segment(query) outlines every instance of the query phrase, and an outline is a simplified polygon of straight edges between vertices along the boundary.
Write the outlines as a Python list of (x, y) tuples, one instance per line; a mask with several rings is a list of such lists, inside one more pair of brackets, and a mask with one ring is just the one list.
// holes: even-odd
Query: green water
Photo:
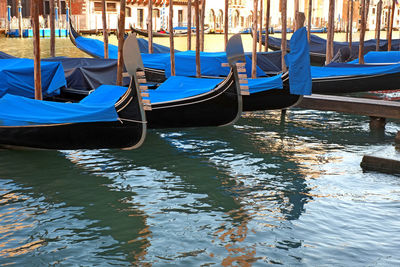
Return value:
[[(364, 154), (399, 156), (393, 141), (400, 125), (399, 121), (389, 120), (385, 131), (370, 131), (367, 117), (292, 108), (282, 117), (280, 111), (246, 113), (235, 125), (221, 128), (150, 130), (142, 148), (132, 151), (109, 150), (45, 151), (0, 150), (0, 264), (16, 266), (265, 266), (273, 265), (294, 266), (400, 266), (400, 232), (400, 180), (398, 176), (363, 171), (359, 165)], [(0, 43), (3, 51), (18, 56), (31, 56), (30, 40), (4, 39)], [(84, 56), (66, 39), (57, 39), (57, 56)], [(43, 40), (42, 57), (49, 55)], [(215, 50), (220, 50), (220, 42), (213, 39)]]

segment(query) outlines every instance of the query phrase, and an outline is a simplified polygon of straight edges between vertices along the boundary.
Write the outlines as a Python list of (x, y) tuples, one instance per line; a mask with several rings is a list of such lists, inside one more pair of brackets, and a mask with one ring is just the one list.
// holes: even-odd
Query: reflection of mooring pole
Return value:
[(19, 0), (18, 3), (18, 24), (19, 32), (19, 36), (20, 38), (24, 37), (22, 35), (22, 7), (21, 0)]

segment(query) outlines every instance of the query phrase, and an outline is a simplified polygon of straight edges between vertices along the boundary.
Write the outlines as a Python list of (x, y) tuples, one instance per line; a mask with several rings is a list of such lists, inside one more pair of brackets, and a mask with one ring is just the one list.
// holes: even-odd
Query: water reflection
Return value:
[[(301, 214), (309, 196), (306, 183), (296, 164), (288, 157), (283, 158), (274, 151), (253, 151), (251, 138), (254, 132), (254, 127), (249, 127), (250, 131), (238, 130), (234, 127), (220, 128), (197, 129), (181, 131), (166, 131), (150, 133), (147, 145), (141, 148), (135, 153), (128, 153), (120, 151), (100, 151), (93, 156), (83, 151), (77, 160), (76, 154), (65, 154), (79, 166), (93, 174), (110, 177), (113, 181), (113, 186), (118, 190), (131, 190), (140, 202), (131, 201), (131, 205), (141, 205), (141, 209), (147, 214), (148, 222), (152, 236), (149, 249), (154, 253), (148, 253), (147, 261), (176, 259), (184, 254), (193, 258), (193, 251), (188, 243), (184, 242), (184, 247), (189, 246), (188, 251), (182, 252), (177, 240), (191, 238), (194, 232), (181, 229), (185, 227), (203, 233), (197, 242), (201, 244), (206, 243), (200, 251), (206, 250), (211, 262), (222, 264), (250, 262), (260, 260), (255, 256), (258, 245), (252, 242), (256, 235), (276, 228), (287, 227), (285, 221), (297, 219)], [(286, 240), (270, 240), (270, 246), (278, 248), (277, 242), (295, 247), (301, 246), (301, 241), (293, 243)], [(164, 251), (162, 242), (164, 235), (169, 241), (168, 251)], [(185, 217), (192, 218), (189, 223), (182, 221)], [(174, 233), (166, 237), (165, 232)], [(216, 238), (209, 239), (210, 234)], [(203, 219), (197, 219), (200, 214)]]
[[(36, 256), (32, 263), (42, 262), (57, 264), (56, 258), (62, 264), (71, 264), (107, 262), (111, 264), (121, 264), (143, 252), (148, 244), (146, 238), (148, 234), (146, 223), (146, 218), (141, 211), (132, 206), (128, 201), (133, 197), (131, 193), (122, 191), (109, 190), (110, 181), (108, 179), (83, 173), (67, 160), (59, 152), (29, 151), (0, 151), (0, 174), (3, 191), (0, 206), (0, 222), (2, 233), (2, 237), (0, 245), (2, 258), (7, 262), (26, 263), (27, 255)], [(131, 244), (132, 240), (137, 240), (136, 245)]]

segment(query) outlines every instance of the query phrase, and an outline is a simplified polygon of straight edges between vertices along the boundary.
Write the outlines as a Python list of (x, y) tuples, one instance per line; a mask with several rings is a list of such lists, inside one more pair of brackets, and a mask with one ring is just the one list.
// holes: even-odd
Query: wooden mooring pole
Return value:
[(394, 16), (396, 9), (396, 0), (392, 0), (392, 4), (390, 20), (388, 40), (388, 51), (391, 51), (392, 43), (392, 36), (394, 20)]
[(354, 8), (354, 4), (353, 0), (350, 0), (350, 15), (349, 32), (349, 47), (351, 51), (352, 47), (352, 43), (353, 31), (353, 20)]
[(41, 79), (40, 50), (40, 39), (39, 26), (40, 28), (39, 21), (39, 12), (40, 0), (31, 0), (31, 6), (33, 29), (33, 37), (34, 59), (34, 70), (35, 92), (35, 99), (39, 100), (43, 100), (42, 91)]
[(49, 7), (50, 5), (50, 55), (51, 57), (55, 57), (55, 0), (50, 0)]
[(263, 1), (265, 0), (260, 0), (260, 8), (259, 15), (260, 13), (259, 20), (259, 33), (258, 37), (259, 43), (258, 41), (259, 47), (259, 52), (262, 52), (262, 39), (263, 23)]
[(270, 0), (267, 0), (266, 5), (266, 14), (265, 21), (266, 27), (265, 40), (265, 44), (264, 51), (266, 52), (268, 51), (269, 37), (270, 19)]
[(153, 53), (153, 17), (152, 15), (153, 11), (152, 4), (153, 0), (148, 0), (148, 22), (147, 26), (148, 32), (148, 53), (151, 54)]
[(21, 0), (19, 0), (18, 3), (18, 23), (19, 33), (19, 37), (22, 38), (23, 36), (23, 34), (22, 29), (23, 31), (22, 22), (23, 18), (22, 17), (22, 7)]
[(228, 8), (229, 4), (229, 0), (225, 0), (224, 23), (224, 39), (225, 45), (224, 47), (226, 48), (228, 41), (228, 33), (229, 27), (228, 22), (229, 22), (228, 18), (229, 14), (228, 15), (229, 10)]
[(258, 12), (258, 0), (253, 0), (254, 2), (254, 7), (253, 5), (254, 10), (253, 20), (253, 37), (252, 56), (252, 72), (251, 76), (253, 79), (256, 78), (257, 68), (257, 37), (258, 33), (257, 28), (258, 20), (257, 16)]
[(366, 0), (361, 0), (361, 13), (360, 32), (359, 50), (359, 54), (358, 56), (359, 60), (359, 64), (364, 64), (364, 43), (366, 27), (366, 10), (365, 12), (366, 4)]
[(118, 49), (117, 78), (116, 85), (122, 86), (122, 83), (123, 75), (122, 75), (124, 63), (123, 58), (123, 46), (124, 42), (125, 26), (125, 20), (126, 4), (126, 0), (120, 0), (120, 14), (118, 24)]
[(171, 72), (171, 76), (175, 76), (175, 64), (174, 45), (174, 41), (173, 22), (173, 0), (170, 0), (169, 3), (169, 30), (170, 48), (170, 54)]
[(102, 17), (103, 33), (104, 51), (104, 58), (107, 59), (108, 57), (108, 36), (107, 21), (106, 8), (106, 4), (105, 0), (102, 0)]
[(312, 7), (313, 9), (312, 1), (314, 0), (307, 0), (309, 1), (308, 12), (308, 17), (307, 32), (307, 36), (309, 43), (310, 41), (311, 32), (312, 18)]
[(382, 0), (380, 0), (377, 4), (376, 22), (375, 36), (376, 42), (376, 51), (379, 51), (380, 49), (380, 40), (381, 26), (382, 8)]
[(334, 22), (335, 6), (335, 0), (329, 0), (329, 8), (327, 36), (326, 53), (326, 59), (325, 64), (329, 64), (333, 57), (333, 46), (334, 36), (335, 26)]
[(187, 9), (188, 7), (187, 22), (187, 50), (191, 50), (192, 28), (192, 0), (188, 0)]
[(201, 4), (200, 19), (200, 31), (201, 29), (200, 36), (200, 51), (204, 52), (204, 32), (205, 34), (204, 26), (205, 14), (206, 0), (201, 0)]
[(201, 77), (200, 55), (200, 38), (199, 19), (199, 0), (194, 0), (195, 6), (195, 15), (196, 33), (196, 52), (195, 50), (196, 58), (196, 77)]
[(282, 58), (281, 56), (282, 71), (286, 73), (287, 69), (284, 57), (285, 57), (287, 48), (287, 0), (281, 0), (281, 19), (282, 23), (281, 27), (282, 31), (281, 46), (281, 50)]

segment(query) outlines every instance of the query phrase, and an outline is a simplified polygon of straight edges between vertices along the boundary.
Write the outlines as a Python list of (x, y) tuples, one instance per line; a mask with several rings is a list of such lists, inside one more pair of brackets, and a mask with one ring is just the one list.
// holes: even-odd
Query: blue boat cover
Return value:
[[(365, 64), (366, 63), (372, 64), (389, 63), (400, 63), (400, 51), (369, 51), (364, 57)], [(356, 59), (354, 60), (349, 62), (349, 63), (354, 64), (358, 64), (360, 60)]]
[[(61, 62), (63, 67), (67, 84), (67, 88), (71, 88), (87, 92), (95, 89), (101, 85), (116, 85), (117, 69), (117, 59), (79, 58), (55, 57), (53, 58), (42, 59), (44, 61)], [(130, 82), (130, 77), (123, 77), (123, 86), (128, 86)]]
[[(278, 73), (282, 71), (282, 66), (281, 68), (282, 63), (281, 56), (281, 51), (274, 51), (272, 52), (257, 52), (257, 66), (263, 71), (267, 74), (272, 75), (276, 75), (276, 73)], [(251, 52), (245, 52), (246, 56), (251, 58), (252, 54)]]
[(312, 66), (311, 69), (312, 78), (321, 78), (343, 76), (357, 76), (368, 75), (389, 74), (396, 73), (400, 72), (400, 64), (382, 65), (364, 65), (344, 63), (332, 63), (327, 66), (323, 67)]
[(95, 92), (84, 99), (79, 103), (65, 103), (45, 101), (36, 100), (8, 94), (0, 99), (0, 126), (16, 126), (41, 125), (67, 123), (102, 122), (119, 120), (114, 104), (126, 91), (127, 87), (111, 86), (100, 86)]
[[(157, 54), (164, 53), (170, 53), (170, 48), (166, 46), (161, 45), (156, 43), (153, 43), (153, 53)], [(137, 38), (139, 46), (140, 52), (143, 53), (148, 53), (148, 41), (145, 39), (141, 38)], [(180, 52), (180, 51), (175, 49), (174, 51), (176, 52)]]
[[(35, 89), (34, 84), (34, 62), (32, 59), (16, 58), (10, 59), (0, 59), (0, 98), (7, 93), (17, 95), (33, 98)], [(58, 62), (41, 62), (41, 66), (42, 92), (44, 97), (56, 95), (60, 93), (60, 87), (66, 86), (66, 82), (62, 65)]]
[[(324, 55), (326, 52), (326, 39), (310, 34), (310, 52)], [(370, 51), (376, 51), (376, 39), (371, 39), (364, 42), (364, 54)], [(336, 42), (335, 40), (334, 45), (334, 54), (338, 53), (341, 48), (346, 48), (350, 45), (346, 42)], [(350, 58), (357, 58), (358, 56), (359, 42), (353, 42), (351, 52)], [(281, 39), (275, 37), (269, 36), (269, 44), (275, 47), (280, 47), (281, 43)], [(388, 41), (381, 38), (380, 43), (380, 50), (383, 51), (387, 50), (388, 46)], [(400, 46), (400, 39), (393, 39), (392, 42), (392, 50), (399, 50)], [(262, 42), (265, 43), (265, 35), (262, 35)], [(288, 50), (291, 50), (291, 45), (288, 43)]]
[(0, 59), (3, 59), (16, 58), (16, 57), (0, 51)]
[(248, 82), (250, 94), (256, 93), (273, 89), (283, 89), (283, 87), (282, 74), (278, 74), (278, 75), (270, 77), (262, 77), (254, 79), (248, 79)]
[(164, 82), (155, 90), (149, 90), (150, 99), (151, 103), (157, 103), (177, 100), (198, 95), (208, 92), (215, 88), (223, 79), (192, 78), (191, 77), (175, 76), (171, 76)]
[[(80, 49), (90, 54), (95, 57), (100, 58), (104, 58), (104, 42), (96, 39), (88, 38), (80, 36), (75, 38), (76, 46)], [(118, 47), (114, 45), (110, 44), (108, 45), (109, 53), (109, 58), (112, 59), (117, 59), (118, 57)]]
[[(228, 75), (230, 71), (230, 67), (222, 67), (221, 63), (227, 63), (228, 61), (225, 52), (200, 52), (200, 57), (201, 75), (205, 76), (218, 77), (223, 77)], [(196, 76), (196, 55), (195, 51), (187, 51), (183, 52), (175, 53), (175, 70), (177, 76)], [(171, 76), (171, 71), (170, 58), (168, 57), (165, 63), (165, 67), (163, 68), (167, 77)], [(252, 62), (250, 57), (246, 57), (246, 68), (247, 76), (251, 76), (251, 68)], [(264, 72), (257, 66), (257, 77), (266, 76)]]
[(295, 32), (290, 40), (291, 52), (285, 56), (285, 61), (289, 69), (289, 75), (290, 93), (297, 95), (311, 95), (312, 91), (312, 84), (310, 64), (309, 48), (307, 36), (307, 32), (305, 26)]
[[(80, 49), (97, 58), (104, 58), (104, 41), (99, 40), (80, 36), (75, 38), (76, 46)], [(153, 43), (153, 53), (169, 53), (170, 51), (169, 47)], [(141, 53), (148, 53), (148, 41), (139, 37), (138, 39), (139, 48)], [(118, 59), (118, 47), (112, 44), (109, 44), (109, 59)], [(174, 51), (179, 52), (178, 49)]]

